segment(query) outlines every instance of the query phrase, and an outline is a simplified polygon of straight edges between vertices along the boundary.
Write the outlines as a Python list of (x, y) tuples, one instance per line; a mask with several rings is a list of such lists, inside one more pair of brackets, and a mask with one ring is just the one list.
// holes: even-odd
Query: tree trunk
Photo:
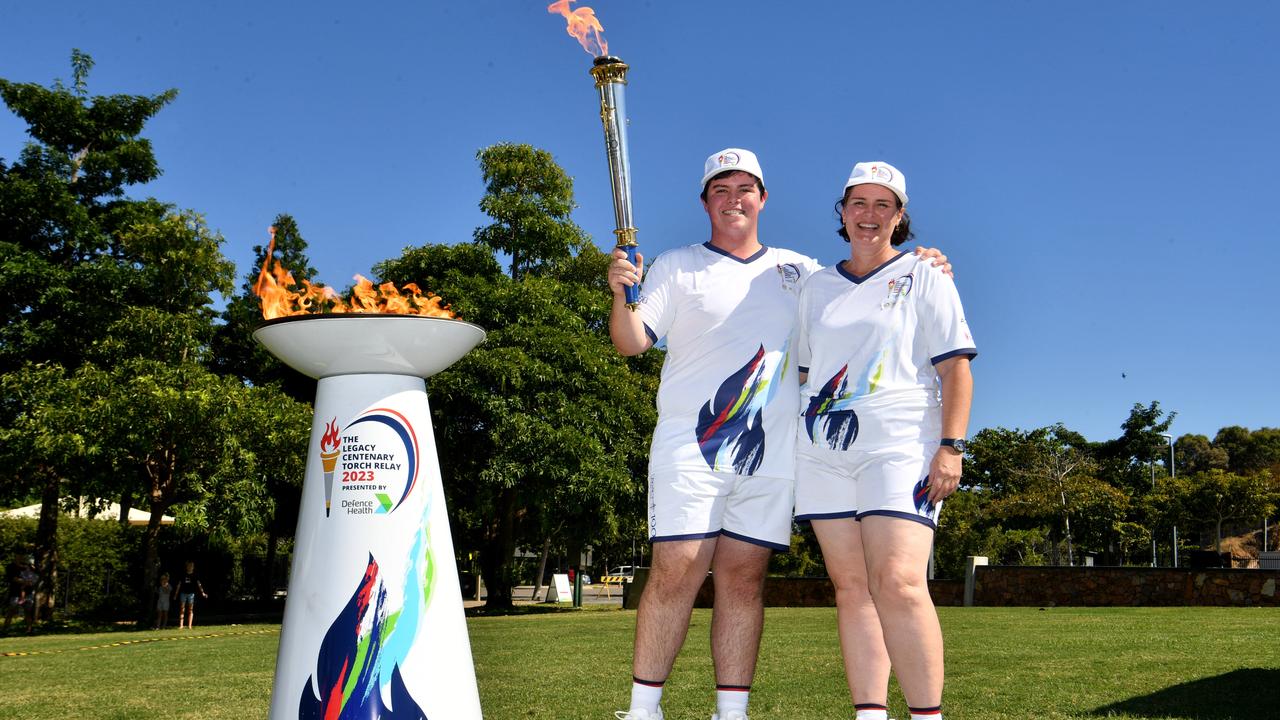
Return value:
[(511, 565), (514, 552), (514, 520), (517, 497), (515, 488), (505, 488), (500, 495), (497, 504), (497, 516), (494, 527), (481, 553), (481, 570), (488, 592), (485, 610), (505, 610), (513, 607), (511, 572)]
[(538, 597), (542, 584), (542, 580), (545, 575), (545, 571), (549, 553), (551, 539), (548, 535), (544, 540), (543, 547), (537, 573), (534, 579), (533, 591), (530, 600), (536, 601)]
[(274, 599), (274, 565), (277, 556), (278, 532), (274, 518), (269, 525), (265, 561), (265, 570), (259, 586), (258, 593), (261, 600), (269, 602)]
[(41, 511), (37, 526), (35, 559), (38, 579), (35, 591), (35, 608), (36, 620), (51, 620), (54, 607), (58, 558), (57, 535), (60, 508), (59, 504), (61, 485), (61, 479), (55, 470), (45, 469), (45, 481), (41, 497)]
[(129, 528), (129, 514), (132, 507), (132, 498), (130, 492), (126, 491), (121, 494), (119, 501), (119, 512), (118, 521), (122, 528)]
[(145, 623), (154, 607), (155, 593), (159, 571), (158, 546), (158, 537), (164, 512), (173, 504), (170, 495), (174, 486), (173, 479), (173, 467), (171, 459), (166, 465), (148, 463), (142, 470), (148, 484), (151, 513), (144, 539), (144, 586), (140, 594), (143, 600), (139, 617), (139, 623)]
[(138, 589), (141, 602), (138, 614), (138, 621), (139, 627), (146, 627), (155, 608), (156, 594), (159, 573), (158, 538), (165, 507), (153, 503), (150, 516), (144, 538), (144, 557), (142, 586)]

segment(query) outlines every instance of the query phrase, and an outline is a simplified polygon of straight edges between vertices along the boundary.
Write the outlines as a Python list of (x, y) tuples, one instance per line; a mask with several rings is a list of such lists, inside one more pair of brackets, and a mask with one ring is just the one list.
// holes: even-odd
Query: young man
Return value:
[(651, 447), (649, 473), (649, 532), (653, 547), (652, 565), (637, 617), (631, 709), (620, 716), (633, 720), (660, 719), (661, 690), (685, 637), (695, 597), (711, 568), (715, 592), (712, 634), (719, 720), (744, 720), (763, 622), (762, 587), (770, 551), (789, 549), (793, 484), (794, 427), (799, 410), (797, 369), (791, 356), (800, 282), (819, 267), (815, 260), (793, 252), (761, 245), (757, 225), (768, 196), (755, 154), (732, 147), (707, 158), (702, 179), (702, 201), (711, 225), (710, 241), (665, 252), (649, 269), (635, 313), (625, 306), (624, 287), (638, 283), (642, 269), (618, 257), (609, 268), (609, 284), (614, 294), (610, 337), (621, 354), (636, 355), (666, 336), (667, 350), (657, 400), (659, 415)]
[(745, 720), (763, 623), (762, 588), (771, 551), (789, 549), (793, 504), (795, 432), (799, 408), (799, 385), (794, 353), (800, 284), (821, 266), (810, 257), (761, 244), (758, 235), (759, 216), (768, 198), (759, 161), (751, 151), (731, 147), (707, 158), (702, 177), (702, 202), (710, 223), (710, 241), (666, 252), (649, 268), (635, 313), (626, 307), (624, 289), (641, 281), (643, 257), (634, 266), (617, 250), (607, 273), (613, 297), (610, 327), (613, 344), (623, 356), (639, 354), (665, 336), (667, 348), (657, 400), (659, 415), (650, 451), (649, 480), (649, 532), (653, 548), (651, 570), (638, 610), (630, 710), (616, 714), (625, 720), (661, 720), (660, 701), (663, 686), (686, 635), (695, 596), (711, 569), (715, 594), (711, 644), (717, 684), (717, 720)]

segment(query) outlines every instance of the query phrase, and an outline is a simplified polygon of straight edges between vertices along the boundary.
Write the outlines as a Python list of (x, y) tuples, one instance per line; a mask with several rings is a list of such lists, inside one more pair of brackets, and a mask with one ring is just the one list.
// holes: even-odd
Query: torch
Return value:
[[(615, 217), (617, 247), (625, 252), (628, 260), (634, 265), (636, 261), (637, 242), (632, 217), (631, 192), (628, 145), (626, 129), (625, 94), (626, 76), (629, 66), (616, 56), (603, 55), (595, 58), (591, 71), (600, 94), (601, 108), (600, 113), (603, 126), (606, 152), (609, 167)], [(634, 311), (638, 305), (639, 288), (634, 285), (625, 288), (625, 298), (628, 308)]]

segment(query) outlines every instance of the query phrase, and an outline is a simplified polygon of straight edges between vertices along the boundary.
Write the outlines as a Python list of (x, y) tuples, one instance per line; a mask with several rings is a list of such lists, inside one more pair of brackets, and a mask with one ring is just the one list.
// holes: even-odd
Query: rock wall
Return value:
[[(1259, 606), (1280, 607), (1280, 570), (1114, 567), (980, 566), (975, 569), (975, 606)], [(764, 601), (765, 607), (834, 607), (835, 592), (829, 578), (795, 578), (769, 577), (765, 582)], [(963, 580), (930, 580), (930, 593), (936, 606), (963, 606), (964, 587)], [(640, 569), (624, 594), (625, 608), (636, 609), (647, 578), (647, 569)], [(699, 592), (694, 607), (712, 608), (714, 595), (712, 580), (709, 575)]]
[(1280, 570), (1106, 567), (978, 566), (976, 570), (974, 605), (986, 606), (1280, 606), (1277, 586), (1280, 582)]

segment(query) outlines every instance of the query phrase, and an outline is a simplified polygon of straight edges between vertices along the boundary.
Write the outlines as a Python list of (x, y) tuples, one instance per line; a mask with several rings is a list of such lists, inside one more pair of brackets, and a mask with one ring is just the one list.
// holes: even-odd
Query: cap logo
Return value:
[(893, 172), (887, 168), (877, 165), (873, 165), (870, 169), (871, 176), (877, 180), (887, 182), (892, 182), (893, 178)]
[(720, 166), (735, 166), (739, 164), (740, 159), (737, 153), (730, 152), (722, 154), (718, 158), (718, 162)]

